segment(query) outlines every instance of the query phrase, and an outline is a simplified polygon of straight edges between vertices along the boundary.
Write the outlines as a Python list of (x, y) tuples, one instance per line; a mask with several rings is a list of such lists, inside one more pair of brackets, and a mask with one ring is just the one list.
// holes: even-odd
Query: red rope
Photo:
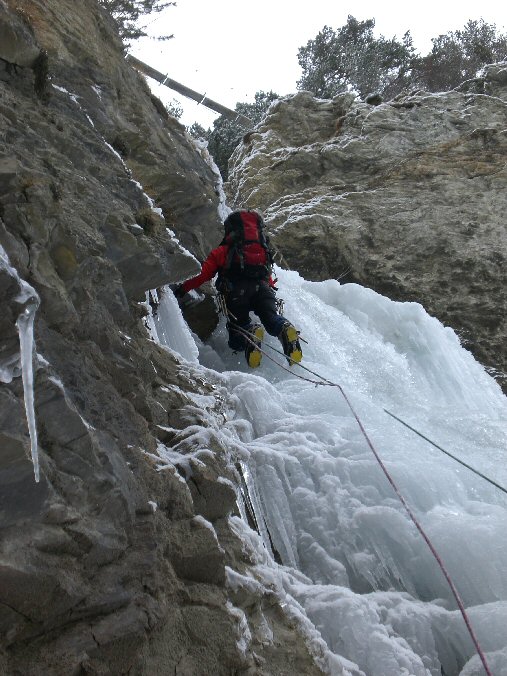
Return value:
[(393, 489), (405, 508), (408, 514), (425, 541), (437, 562), (449, 585), (454, 596), (465, 623), (485, 670), (487, 676), (492, 676), (484, 654), (472, 627), (467, 613), (460, 595), (445, 566), (440, 556), (418, 520), (410, 508), (376, 450), (367, 433), (361, 421), (346, 394), (341, 386), (337, 385), (349, 407), (359, 426), (364, 437)]
[(460, 595), (441, 558), (419, 521), (412, 511), (379, 455), (367, 433), (359, 417), (341, 385), (328, 380), (300, 364), (299, 366), (321, 379), (319, 382), (298, 375), (274, 360), (255, 342), (250, 337), (250, 333), (242, 329), (237, 331), (243, 334), (246, 340), (256, 347), (265, 356), (283, 369), (300, 378), (314, 384), (319, 385), (337, 387), (340, 391), (355, 419), (370, 449), (374, 455), (382, 470), (415, 526), (425, 541), (441, 570), (452, 592), (477, 652), (480, 658), (487, 676), (492, 676), (484, 653), (477, 638)]

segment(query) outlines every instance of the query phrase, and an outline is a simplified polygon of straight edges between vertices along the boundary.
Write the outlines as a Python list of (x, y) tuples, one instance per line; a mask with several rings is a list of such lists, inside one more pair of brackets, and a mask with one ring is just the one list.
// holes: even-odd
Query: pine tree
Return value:
[(479, 21), (469, 20), (462, 29), (442, 35), (432, 39), (433, 46), (431, 52), (414, 64), (414, 79), (418, 79), (418, 85), (430, 91), (445, 91), (456, 87), (464, 81), (475, 77), (480, 69), (485, 65), (507, 59), (507, 35), (498, 33), (495, 24), (487, 24), (481, 18)]
[(324, 26), (317, 36), (298, 51), (298, 58), (303, 74), (297, 84), (298, 88), (310, 90), (317, 96), (331, 98), (341, 92), (354, 91), (364, 98), (369, 94), (375, 92), (389, 99), (410, 88), (416, 87), (430, 91), (442, 91), (455, 88), (465, 80), (473, 78), (484, 65), (507, 59), (507, 35), (498, 33), (495, 24), (488, 24), (481, 20), (469, 20), (462, 29), (434, 38), (431, 52), (423, 58), (415, 53), (410, 32), (406, 32), (401, 42), (396, 39), (375, 38), (373, 31), (375, 24), (374, 19), (359, 21), (349, 15), (346, 24), (337, 30)]
[[(190, 127), (188, 131), (196, 138), (203, 138), (208, 141), (208, 149), (219, 169), (224, 181), (228, 179), (228, 162), (234, 150), (245, 134), (245, 129), (239, 124), (221, 115), (213, 122), (213, 129), (209, 129), (205, 132), (200, 125)], [(249, 117), (254, 125), (261, 121), (272, 102), (280, 97), (272, 91), (267, 92), (259, 91), (255, 95), (254, 103), (236, 103), (235, 111)]]
[[(142, 16), (154, 13), (159, 13), (170, 6), (176, 6), (176, 2), (170, 2), (166, 0), (99, 0), (99, 3), (105, 7), (114, 18), (118, 24), (120, 36), (125, 43), (146, 36), (145, 26), (140, 25), (139, 21)], [(172, 35), (164, 35), (158, 37), (159, 40), (166, 40), (172, 38)]]
[(359, 21), (349, 14), (346, 24), (336, 31), (326, 25), (317, 36), (298, 51), (298, 60), (304, 74), (297, 84), (298, 88), (311, 91), (318, 97), (331, 98), (340, 92), (355, 91), (362, 97), (374, 92), (389, 96), (393, 96), (403, 89), (409, 79), (411, 65), (414, 54), (410, 32), (406, 33), (400, 43), (395, 37), (388, 39), (382, 36), (375, 38), (373, 34), (375, 19)]

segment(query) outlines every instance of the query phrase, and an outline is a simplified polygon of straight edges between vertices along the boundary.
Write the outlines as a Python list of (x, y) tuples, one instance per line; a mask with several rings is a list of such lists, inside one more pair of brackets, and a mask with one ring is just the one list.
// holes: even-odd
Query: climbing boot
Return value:
[(248, 364), (251, 368), (255, 368), (260, 365), (262, 357), (262, 353), (260, 350), (263, 338), (264, 338), (264, 328), (260, 325), (254, 325), (250, 331), (248, 337), (251, 342), (247, 342), (247, 345), (245, 349), (245, 356)]
[(293, 325), (288, 322), (286, 322), (283, 327), (281, 333), (279, 334), (279, 338), (282, 344), (284, 353), (290, 366), (291, 366), (295, 363), (299, 363), (302, 359), (302, 351), (299, 339), (299, 333)]

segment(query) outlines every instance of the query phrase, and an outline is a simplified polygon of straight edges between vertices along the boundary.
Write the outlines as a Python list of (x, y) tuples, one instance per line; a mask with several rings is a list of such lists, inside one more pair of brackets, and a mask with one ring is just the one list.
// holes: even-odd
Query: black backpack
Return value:
[(264, 225), (262, 217), (256, 212), (252, 210), (240, 210), (230, 214), (224, 222), (225, 234), (222, 244), (230, 245), (226, 263), (222, 273), (230, 279), (245, 277), (256, 279), (268, 279), (272, 271), (273, 255), (269, 245), (269, 240), (264, 231)]

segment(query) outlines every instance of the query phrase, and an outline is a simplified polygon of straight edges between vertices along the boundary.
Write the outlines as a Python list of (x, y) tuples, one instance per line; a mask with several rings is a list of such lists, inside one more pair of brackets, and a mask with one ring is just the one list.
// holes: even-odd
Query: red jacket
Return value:
[[(196, 276), (187, 280), (182, 284), (182, 288), (186, 294), (189, 291), (197, 288), (207, 281), (211, 280), (217, 272), (226, 265), (229, 249), (229, 245), (225, 244), (226, 245), (221, 245), (211, 251), (207, 258), (203, 263), (201, 268), (201, 272)], [(270, 274), (268, 282), (271, 287), (275, 287), (275, 283)]]

